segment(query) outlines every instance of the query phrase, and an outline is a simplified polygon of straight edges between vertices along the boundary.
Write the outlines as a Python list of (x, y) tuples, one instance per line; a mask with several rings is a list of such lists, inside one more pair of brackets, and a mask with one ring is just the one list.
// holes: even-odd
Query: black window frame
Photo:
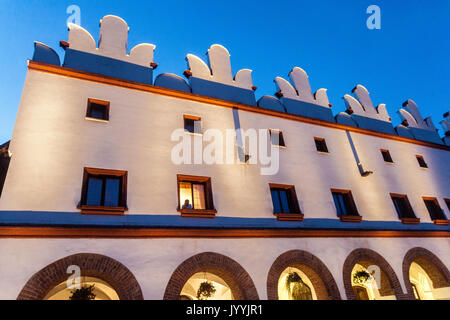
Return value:
[(391, 193), (390, 195), (395, 209), (399, 219), (417, 219), (417, 217), (411, 205), (407, 196), (408, 195), (402, 194), (397, 194)]
[[(202, 134), (201, 123), (201, 117), (188, 115), (184, 115), (183, 118), (184, 124), (184, 128), (185, 132), (193, 134)], [(199, 130), (198, 132), (195, 131), (196, 127), (195, 123), (197, 122), (200, 124), (197, 127)]]
[[(270, 190), (273, 209), (273, 214), (302, 214), (298, 203), (298, 200), (295, 189), (295, 186), (291, 185), (276, 184), (270, 183), (269, 186)], [(286, 195), (288, 206), (287, 211), (284, 210), (280, 195), (283, 191)], [(279, 207), (283, 210), (280, 212), (276, 212), (275, 208), (275, 200), (273, 196), (274, 192), (278, 193)]]
[(447, 220), (447, 218), (444, 211), (440, 206), (438, 201), (437, 198), (431, 197), (422, 197), (423, 200), (431, 219), (431, 220), (435, 221), (436, 220)]
[(421, 155), (416, 155), (416, 158), (418, 162), (420, 167), (423, 168), (428, 168), (428, 164), (425, 161), (424, 157)]
[(317, 152), (325, 153), (329, 153), (329, 152), (325, 138), (315, 137), (314, 138), (315, 144)]
[[(332, 196), (334, 205), (336, 209), (336, 213), (338, 217), (360, 217), (358, 210), (351, 191), (342, 189), (331, 189)], [(343, 201), (337, 201), (336, 198), (341, 197)], [(344, 208), (341, 206), (344, 205)]]
[[(269, 129), (269, 132), (271, 145), (283, 148), (286, 148), (286, 144), (284, 138), (283, 133), (281, 130)], [(274, 134), (278, 134), (279, 138), (278, 144), (274, 143), (275, 142), (273, 138)]]
[[(91, 119), (93, 119), (103, 121), (109, 121), (110, 117), (110, 102), (108, 101), (101, 100), (89, 98), (88, 101), (87, 109), (86, 114), (86, 118)], [(97, 117), (93, 115), (93, 110), (97, 108), (98, 109), (102, 109), (102, 117)]]
[(391, 155), (389, 150), (385, 149), (380, 149), (384, 162), (389, 163), (394, 163), (394, 162)]

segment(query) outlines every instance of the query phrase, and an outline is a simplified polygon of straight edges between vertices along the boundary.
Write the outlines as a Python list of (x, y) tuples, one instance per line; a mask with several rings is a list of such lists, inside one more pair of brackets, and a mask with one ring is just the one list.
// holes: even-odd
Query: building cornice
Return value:
[(240, 110), (305, 123), (347, 131), (408, 143), (439, 149), (450, 151), (450, 146), (442, 145), (413, 139), (351, 126), (341, 124), (327, 121), (309, 118), (301, 116), (262, 108), (200, 95), (136, 82), (125, 80), (67, 68), (29, 60), (28, 63), (28, 69), (67, 77), (109, 85), (156, 94), (180, 99), (187, 100), (229, 108), (235, 108)]
[(446, 238), (450, 237), (450, 232), (446, 231), (419, 231), (379, 230), (352, 230), (290, 229), (235, 229), (193, 228), (96, 228), (62, 227), (29, 227), (13, 226), (11, 227), (0, 227), (0, 238), (106, 238), (110, 239), (121, 238), (137, 239), (170, 238), (201, 238), (222, 239), (245, 238), (358, 238)]

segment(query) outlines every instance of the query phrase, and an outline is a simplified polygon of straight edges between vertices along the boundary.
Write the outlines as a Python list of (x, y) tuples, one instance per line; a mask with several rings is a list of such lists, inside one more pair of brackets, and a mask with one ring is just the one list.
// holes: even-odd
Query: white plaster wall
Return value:
[[(211, 176), (214, 201), (219, 216), (250, 217), (272, 217), (273, 211), (268, 184), (270, 182), (295, 185), (301, 209), (307, 218), (336, 218), (336, 212), (329, 188), (351, 189), (359, 212), (365, 220), (399, 221), (388, 192), (407, 194), (417, 216), (426, 223), (431, 220), (420, 196), (436, 196), (448, 217), (449, 211), (442, 198), (450, 198), (450, 153), (442, 150), (360, 134), (352, 133), (353, 139), (365, 169), (375, 173), (367, 178), (360, 177), (345, 131), (246, 112), (239, 112), (242, 129), (282, 129), (287, 148), (280, 150), (280, 170), (276, 176), (261, 176), (259, 166), (237, 164), (208, 166), (174, 165), (171, 160), (171, 149), (177, 143), (169, 141), (173, 130), (183, 127), (183, 114), (201, 115), (203, 131), (212, 128), (222, 130), (235, 128), (231, 109), (85, 81), (29, 70), (27, 77), (10, 148), (13, 155), (0, 203), (0, 210), (75, 211), (80, 198), (83, 167), (92, 167), (128, 170), (128, 214), (177, 214), (176, 173)], [(110, 123), (95, 122), (84, 119), (88, 97), (111, 101)], [(315, 136), (325, 138), (331, 154), (317, 154), (313, 140)], [(381, 157), (380, 148), (389, 149), (396, 164), (386, 164)], [(415, 154), (423, 155), (430, 169), (420, 169)]]
[[(377, 239), (343, 238), (316, 238), (314, 239), (210, 239), (206, 240), (192, 239), (83, 239), (1, 239), (0, 244), (0, 271), (2, 286), (0, 293), (0, 299), (16, 299), (25, 284), (34, 273), (57, 260), (76, 253), (96, 253), (105, 255), (117, 260), (126, 266), (135, 276), (141, 287), (145, 299), (162, 299), (168, 282), (173, 272), (183, 261), (196, 254), (204, 252), (214, 252), (225, 255), (235, 260), (248, 272), (255, 284), (260, 299), (267, 299), (266, 284), (269, 269), (278, 256), (287, 251), (295, 249), (308, 251), (319, 258), (330, 270), (338, 286), (342, 298), (346, 299), (342, 276), (342, 267), (349, 253), (356, 248), (369, 248), (381, 254), (392, 266), (405, 292), (402, 269), (402, 261), (407, 251), (418, 244), (416, 238)], [(449, 239), (420, 239), (420, 246), (430, 250), (441, 259), (446, 266), (450, 268), (450, 257), (448, 253)]]

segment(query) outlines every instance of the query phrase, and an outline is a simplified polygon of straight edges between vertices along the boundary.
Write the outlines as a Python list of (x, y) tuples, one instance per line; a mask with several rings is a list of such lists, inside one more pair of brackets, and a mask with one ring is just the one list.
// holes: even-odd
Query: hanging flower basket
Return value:
[(81, 288), (77, 289), (71, 291), (72, 295), (68, 298), (71, 300), (95, 300), (96, 295), (93, 293), (95, 284), (94, 286), (94, 284), (90, 286), (82, 286)]
[(213, 284), (207, 281), (205, 281), (201, 283), (198, 290), (197, 291), (197, 299), (200, 300), (206, 300), (211, 297), (215, 294), (216, 290)]
[(359, 271), (354, 274), (353, 277), (353, 283), (355, 284), (359, 284), (361, 285), (366, 283), (371, 276), (368, 272), (363, 270), (364, 271)]
[(312, 295), (311, 290), (303, 281), (300, 276), (297, 272), (290, 272), (287, 277), (286, 280), (286, 287), (288, 291), (289, 295), (292, 299), (293, 300), (312, 300)]

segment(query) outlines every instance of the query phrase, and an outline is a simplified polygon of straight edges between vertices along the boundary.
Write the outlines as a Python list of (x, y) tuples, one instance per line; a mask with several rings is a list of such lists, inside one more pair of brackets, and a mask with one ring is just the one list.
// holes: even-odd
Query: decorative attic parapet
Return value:
[(193, 93), (212, 97), (241, 103), (251, 105), (256, 105), (253, 83), (251, 74), (253, 70), (245, 69), (239, 70), (236, 74), (234, 78), (231, 69), (230, 54), (226, 48), (217, 44), (213, 44), (207, 52), (209, 66), (202, 59), (189, 53), (186, 57), (189, 69), (185, 71), (185, 76), (189, 78), (190, 85)]
[[(385, 104), (380, 104), (375, 108), (370, 97), (368, 90), (363, 85), (357, 85), (352, 91), (356, 98), (346, 94), (343, 98), (347, 108), (346, 113), (350, 115), (352, 120), (356, 123), (358, 127), (390, 134), (396, 134), (394, 129), (391, 123), (391, 119), (386, 109)], [(342, 115), (338, 115), (336, 118), (339, 123), (349, 124), (349, 119), (347, 119)]]
[(127, 50), (128, 34), (129, 28), (126, 22), (117, 16), (107, 15), (100, 22), (100, 31), (99, 44), (98, 49), (93, 38), (89, 32), (77, 25), (69, 23), (69, 38), (68, 42), (61, 42), (66, 51), (63, 65), (64, 67), (76, 69), (99, 74), (148, 84), (152, 84), (152, 70), (156, 65), (153, 61), (153, 57), (155, 45), (146, 43), (140, 44), (131, 49), (128, 55)]
[[(443, 143), (437, 132), (437, 130), (432, 121), (430, 117), (423, 119), (419, 111), (417, 104), (412, 100), (410, 99), (403, 103), (403, 108), (397, 112), (400, 116), (402, 121), (403, 121), (401, 125), (396, 128), (398, 134), (403, 136), (412, 137), (419, 140), (441, 144)], [(408, 131), (410, 136), (405, 132)]]
[(443, 128), (445, 135), (443, 139), (443, 140), (445, 144), (450, 146), (450, 111), (448, 112), (447, 112), (443, 115), (444, 119), (440, 123)]
[[(294, 67), (289, 73), (289, 77), (293, 85), (288, 81), (280, 77), (276, 77), (274, 81), (279, 91), (275, 94), (280, 98), (281, 102), (286, 110), (286, 112), (312, 118), (334, 122), (334, 120), (328, 98), (326, 89), (319, 89), (316, 93), (312, 94), (310, 85), (307, 73), (302, 69), (298, 67)], [(266, 101), (260, 100), (261, 107), (265, 104)]]

